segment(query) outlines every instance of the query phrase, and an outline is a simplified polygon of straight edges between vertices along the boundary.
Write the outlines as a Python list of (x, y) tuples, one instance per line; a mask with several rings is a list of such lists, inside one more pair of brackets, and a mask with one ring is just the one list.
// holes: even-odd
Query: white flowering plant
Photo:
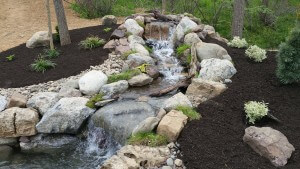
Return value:
[(237, 36), (233, 38), (233, 40), (227, 43), (228, 46), (238, 48), (246, 48), (248, 45), (247, 41), (243, 38), (244, 39), (239, 39), (241, 38)]
[(267, 53), (264, 49), (262, 49), (256, 45), (252, 45), (254, 46), (250, 46), (245, 52), (246, 56), (248, 56), (248, 57), (256, 62), (261, 62), (265, 59), (267, 58), (266, 52)]
[(246, 118), (248, 119), (249, 123), (255, 124), (256, 121), (261, 119), (265, 116), (268, 115), (269, 110), (268, 108), (268, 104), (263, 102), (251, 101), (250, 101), (246, 103), (245, 102), (244, 109), (246, 113)]

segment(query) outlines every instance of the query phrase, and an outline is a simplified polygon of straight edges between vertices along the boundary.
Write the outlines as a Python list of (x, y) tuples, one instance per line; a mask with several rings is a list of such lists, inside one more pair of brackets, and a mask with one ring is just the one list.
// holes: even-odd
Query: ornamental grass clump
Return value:
[(187, 44), (183, 44), (179, 46), (176, 50), (176, 54), (179, 56), (185, 52), (185, 50), (192, 48), (190, 47), (192, 46)]
[(243, 38), (244, 39), (239, 39), (241, 38), (237, 36), (235, 37), (234, 37), (232, 41), (228, 42), (228, 46), (236, 48), (246, 48), (248, 45), (247, 41)]
[(167, 138), (165, 136), (159, 135), (151, 132), (147, 132), (145, 133), (138, 133), (134, 135), (132, 135), (129, 139), (127, 143), (131, 145), (140, 145), (154, 147), (166, 145), (168, 142)]
[(180, 105), (178, 106), (174, 109), (182, 112), (184, 113), (182, 114), (184, 114), (191, 120), (199, 120), (201, 117), (201, 115), (193, 108), (189, 106), (184, 106)]
[(106, 41), (105, 40), (100, 38), (96, 36), (91, 36), (89, 37), (88, 37), (84, 40), (79, 43), (80, 48), (85, 49), (90, 49), (90, 50), (104, 45)]
[(45, 49), (44, 51), (44, 55), (49, 58), (51, 59), (56, 58), (60, 55), (60, 54), (58, 50), (54, 48), (55, 49)]
[(96, 108), (95, 104), (98, 102), (102, 101), (103, 100), (102, 96), (103, 98), (103, 94), (97, 94), (95, 95), (91, 98), (90, 99), (86, 104), (87, 107), (94, 109)]
[(141, 72), (140, 70), (136, 69), (131, 69), (129, 70), (128, 70), (124, 72), (117, 74), (113, 74), (108, 77), (108, 83), (112, 83), (115, 82), (122, 80), (128, 80), (132, 78), (132, 77), (140, 74)]
[(248, 119), (249, 123), (255, 124), (256, 121), (259, 120), (268, 115), (269, 110), (268, 108), (268, 104), (263, 102), (250, 101), (246, 103), (245, 102), (244, 109), (246, 113), (246, 118)]
[(40, 55), (36, 60), (35, 59), (33, 64), (31, 64), (31, 67), (34, 71), (38, 72), (42, 72), (43, 73), (47, 70), (55, 67), (56, 65), (55, 63), (50, 60), (45, 59), (44, 57)]
[(255, 45), (251, 46), (247, 49), (245, 53), (248, 57), (256, 62), (261, 62), (265, 59), (267, 58), (266, 53), (267, 52), (263, 49), (262, 49)]

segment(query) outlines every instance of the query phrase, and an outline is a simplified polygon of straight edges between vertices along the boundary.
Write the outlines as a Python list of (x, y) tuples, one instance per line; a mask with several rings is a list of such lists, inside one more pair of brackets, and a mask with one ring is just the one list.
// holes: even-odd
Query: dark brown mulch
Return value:
[(279, 124), (270, 120), (260, 123), (259, 126), (269, 126), (283, 133), (294, 146), (296, 150), (288, 162), (284, 169), (300, 169), (300, 101), (300, 86), (296, 85), (284, 86), (278, 83), (275, 75), (276, 63), (275, 58), (276, 52), (268, 52), (268, 59), (261, 63), (254, 63), (246, 58), (244, 54), (244, 50), (228, 48), (225, 44), (210, 39), (208, 42), (218, 43), (227, 49), (229, 53), (232, 57), (238, 72), (232, 79), (233, 83), (227, 86), (230, 87), (224, 93), (208, 102), (202, 104), (197, 108), (203, 117), (200, 121), (195, 121), (189, 122), (183, 131), (178, 141), (179, 141), (182, 150), (184, 163), (188, 169), (276, 169), (268, 160), (254, 152), (251, 148), (242, 141), (244, 130), (247, 126), (245, 126), (243, 104), (248, 101), (264, 101), (268, 103), (272, 114), (283, 122)]
[[(103, 63), (108, 57), (109, 51), (105, 50), (101, 47), (91, 50), (87, 50), (79, 49), (78, 43), (83, 40), (90, 35), (96, 35), (104, 39), (108, 40), (112, 32), (107, 33), (102, 30), (108, 26), (95, 26), (93, 27), (83, 28), (81, 29), (71, 30), (70, 33), (72, 44), (68, 45), (62, 47), (58, 44), (55, 45), (61, 54), (58, 58), (53, 60), (57, 65), (54, 69), (50, 69), (44, 73), (35, 72), (31, 70), (30, 66), (39, 54), (43, 52), (43, 48), (30, 49), (26, 48), (25, 44), (21, 45), (0, 53), (0, 88), (20, 87), (55, 80), (62, 78), (68, 77), (77, 74), (93, 65), (97, 65)], [(14, 53), (16, 59), (11, 62), (6, 61), (5, 57)], [(114, 29), (118, 26), (113, 26), (110, 28)]]

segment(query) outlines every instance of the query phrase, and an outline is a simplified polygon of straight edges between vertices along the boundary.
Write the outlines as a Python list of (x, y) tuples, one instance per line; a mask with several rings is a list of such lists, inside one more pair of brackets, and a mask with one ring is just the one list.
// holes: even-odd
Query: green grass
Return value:
[(58, 50), (54, 48), (55, 49), (45, 49), (44, 52), (44, 56), (45, 56), (51, 59), (56, 58), (60, 55), (59, 51)]
[(111, 83), (116, 82), (122, 80), (128, 80), (132, 78), (132, 77), (140, 74), (141, 72), (140, 70), (136, 69), (130, 69), (132, 70), (128, 70), (124, 72), (117, 74), (113, 74), (108, 77), (108, 83)]
[(103, 98), (102, 100), (103, 94), (97, 94), (95, 95), (91, 98), (89, 100), (86, 104), (87, 107), (94, 109), (96, 108), (95, 103), (96, 103), (103, 100)]
[(192, 55), (188, 55), (187, 59), (187, 63), (190, 64), (192, 60)]
[(106, 28), (102, 30), (107, 33), (111, 31), (113, 29), (111, 28)]
[(139, 21), (137, 21), (138, 25), (145, 29), (145, 24), (143, 22)]
[(157, 4), (155, 1), (151, 0), (137, 0), (139, 1), (131, 0), (117, 0), (115, 4), (113, 6), (112, 11), (113, 15), (120, 16), (128, 16), (137, 12), (141, 12), (136, 10), (138, 8), (146, 10), (154, 9), (160, 7), (161, 5), (160, 1), (157, 1)]
[(96, 36), (91, 36), (89, 37), (88, 37), (84, 40), (79, 43), (80, 48), (85, 49), (90, 49), (90, 50), (104, 45), (106, 42), (105, 40), (100, 38)]
[(140, 145), (153, 147), (162, 146), (168, 144), (167, 138), (164, 136), (163, 136), (150, 132), (146, 133), (139, 133), (135, 135), (132, 135), (129, 139), (127, 143), (131, 145)]
[(35, 62), (30, 65), (32, 69), (33, 70), (37, 72), (41, 72), (43, 73), (47, 70), (55, 67), (56, 65), (55, 63), (50, 60), (45, 59), (44, 57), (40, 55), (36, 60), (33, 61)]
[(148, 50), (149, 53), (153, 53), (153, 49), (146, 45), (144, 45), (145, 49)]
[(179, 105), (179, 107), (178, 105), (175, 109), (179, 111), (183, 112), (183, 114), (184, 114), (191, 120), (199, 120), (201, 117), (201, 115), (193, 108), (192, 107)]
[(6, 57), (7, 62), (8, 61), (13, 61), (15, 59), (15, 55), (13, 54)]
[(121, 55), (121, 57), (124, 61), (125, 60), (127, 59), (129, 55), (136, 53), (138, 53), (134, 50), (130, 50), (126, 52)]
[(176, 54), (179, 56), (185, 52), (186, 50), (191, 48), (191, 46), (187, 44), (183, 44), (179, 46), (178, 46), (176, 50)]

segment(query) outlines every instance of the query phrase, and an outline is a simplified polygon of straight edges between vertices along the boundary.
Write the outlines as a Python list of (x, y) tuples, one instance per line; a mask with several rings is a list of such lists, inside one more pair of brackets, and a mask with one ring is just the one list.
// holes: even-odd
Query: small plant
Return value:
[(202, 117), (201, 116), (194, 108), (187, 106), (178, 105), (175, 109), (179, 111), (183, 112), (183, 114), (184, 114), (191, 120), (198, 120)]
[(113, 29), (111, 28), (106, 28), (102, 30), (107, 33), (111, 31)]
[(128, 143), (128, 144), (133, 145), (140, 145), (154, 147), (166, 145), (168, 142), (167, 138), (164, 136), (159, 135), (151, 132), (146, 132), (148, 133), (138, 133), (135, 135), (133, 135), (129, 138)]
[(153, 49), (146, 45), (144, 45), (145, 49), (150, 53), (153, 53)]
[(148, 66), (150, 65), (148, 64), (143, 64), (135, 68), (141, 71), (142, 73), (146, 73), (147, 69), (146, 71), (147, 67)]
[(55, 67), (56, 65), (55, 63), (50, 60), (45, 59), (44, 57), (40, 55), (36, 60), (35, 59), (33, 64), (31, 64), (31, 67), (34, 71), (38, 72), (42, 72), (43, 73), (47, 70)]
[(13, 54), (6, 57), (7, 62), (8, 61), (13, 61), (15, 59), (15, 55)]
[(228, 46), (238, 48), (246, 48), (248, 45), (247, 41), (243, 38), (244, 39), (240, 39), (240, 37), (236, 36), (236, 38), (235, 36), (231, 42), (228, 42)]
[(259, 46), (253, 45), (255, 46), (250, 46), (246, 51), (245, 53), (248, 57), (256, 62), (261, 62), (265, 59), (267, 58), (266, 53), (266, 51), (265, 50), (258, 47)]
[(124, 61), (125, 60), (127, 59), (129, 55), (136, 53), (138, 53), (134, 50), (130, 50), (126, 52), (121, 55), (121, 57)]
[(79, 43), (80, 48), (86, 49), (90, 49), (91, 51), (91, 49), (99, 47), (104, 45), (106, 41), (105, 40), (100, 38), (96, 36), (93, 36), (89, 37)]
[(145, 24), (143, 22), (139, 21), (137, 21), (138, 25), (145, 29)]
[(87, 107), (94, 109), (96, 108), (95, 104), (98, 102), (104, 100), (102, 99), (103, 95), (104, 94), (97, 94), (95, 95), (91, 98), (89, 100), (86, 104)]
[(178, 48), (177, 46), (176, 53), (178, 56), (184, 53), (186, 50), (191, 48), (191, 46), (187, 44), (184, 44), (180, 45)]
[(128, 80), (132, 78), (132, 77), (140, 74), (141, 72), (140, 70), (136, 69), (130, 69), (132, 70), (128, 70), (124, 72), (117, 74), (113, 74), (108, 77), (108, 83), (111, 83), (116, 82), (122, 80)]
[(55, 26), (56, 33), (54, 33), (53, 38), (54, 41), (56, 42), (60, 42), (60, 39), (59, 30), (58, 26)]
[(246, 103), (245, 102), (244, 109), (246, 113), (246, 118), (248, 119), (249, 123), (255, 124), (256, 121), (261, 119), (265, 116), (268, 115), (269, 110), (267, 105), (269, 104), (262, 102), (250, 101)]
[(54, 48), (55, 49), (45, 49), (44, 51), (44, 55), (47, 57), (51, 59), (56, 58), (58, 57), (60, 53), (59, 52), (59, 51)]

